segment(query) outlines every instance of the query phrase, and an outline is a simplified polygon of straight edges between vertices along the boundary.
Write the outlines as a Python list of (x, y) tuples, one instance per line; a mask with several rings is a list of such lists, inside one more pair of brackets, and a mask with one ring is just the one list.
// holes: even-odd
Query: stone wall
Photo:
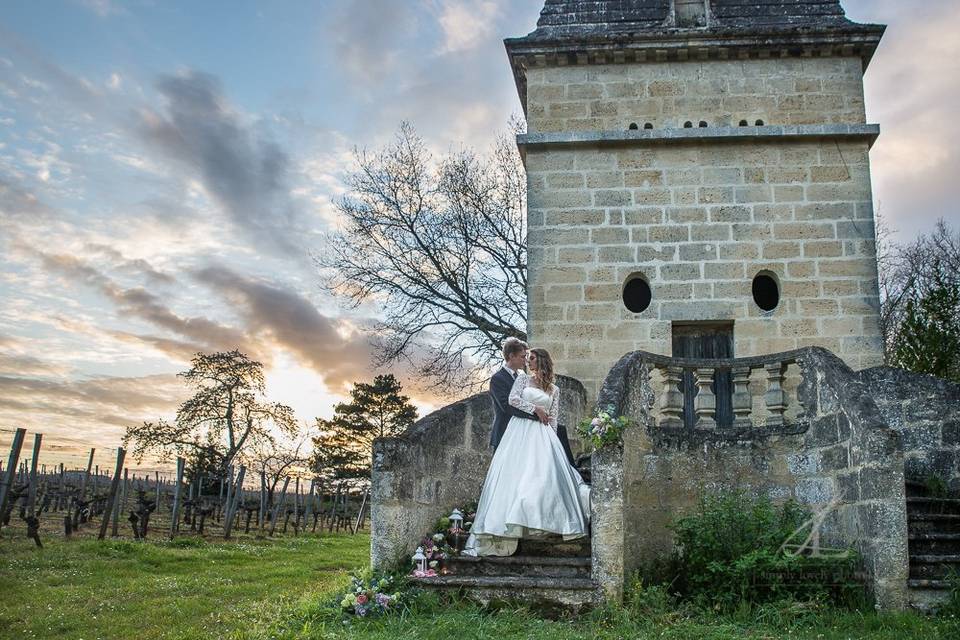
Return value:
[[(857, 370), (883, 363), (867, 141), (787, 140), (740, 140), (726, 141), (527, 149), (526, 158), (529, 188), (529, 339), (551, 350), (557, 364), (595, 392), (607, 371), (621, 355), (636, 349), (670, 355), (673, 321), (734, 320), (735, 355), (748, 356), (813, 346), (831, 349)], [(752, 301), (751, 281), (759, 272), (771, 272), (779, 282), (781, 300), (778, 308), (766, 313)], [(634, 315), (620, 299), (626, 280), (638, 274), (649, 283), (654, 301), (646, 311)]]
[(932, 376), (913, 373), (900, 369), (888, 367), (878, 367), (859, 372), (860, 379), (869, 389), (886, 423), (900, 434), (904, 452), (906, 478), (922, 482), (933, 476), (944, 480), (951, 491), (960, 493), (960, 386)]
[(649, 357), (642, 353), (627, 354), (616, 364), (605, 381), (599, 397), (599, 404), (612, 404), (639, 422), (625, 433), (622, 446), (607, 449), (593, 459), (595, 523), (593, 533), (594, 574), (607, 596), (617, 598), (622, 591), (624, 577), (645, 563), (671, 553), (673, 538), (667, 524), (695, 506), (699, 492), (738, 487), (779, 500), (792, 498), (814, 510), (829, 509), (821, 529), (821, 544), (839, 548), (856, 547), (863, 555), (877, 601), (882, 607), (899, 608), (906, 605), (907, 554), (902, 453), (896, 433), (885, 425), (864, 384), (839, 358), (821, 348), (807, 348), (795, 355), (804, 376), (797, 394), (805, 413), (801, 427), (783, 435), (729, 438), (721, 432), (691, 432), (686, 441), (663, 446), (651, 413), (655, 394), (650, 386)]
[(753, 126), (758, 119), (767, 124), (861, 123), (865, 121), (862, 62), (860, 57), (842, 58), (722, 60), (534, 68), (526, 70), (528, 131), (626, 130), (633, 122), (642, 128), (647, 122), (657, 129), (682, 127), (688, 120), (696, 128), (702, 120), (710, 126), (738, 126), (743, 119)]
[[(376, 569), (387, 569), (395, 562), (411, 555), (422, 537), (431, 531), (437, 519), (456, 507), (478, 499), (492, 454), (489, 444), (494, 412), (489, 394), (481, 393), (433, 412), (417, 422), (401, 437), (379, 439), (374, 442), (371, 497), (371, 564)], [(572, 378), (558, 376), (561, 398), (560, 423), (566, 426), (570, 435), (575, 436), (575, 426), (588, 410), (584, 386)]]

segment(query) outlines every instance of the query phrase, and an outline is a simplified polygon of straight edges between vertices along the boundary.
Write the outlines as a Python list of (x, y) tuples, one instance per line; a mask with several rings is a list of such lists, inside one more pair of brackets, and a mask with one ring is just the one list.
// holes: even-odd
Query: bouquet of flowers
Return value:
[(624, 429), (633, 423), (627, 416), (614, 416), (614, 407), (610, 405), (604, 410), (600, 410), (594, 418), (581, 421), (576, 429), (579, 435), (590, 442), (596, 450), (605, 446), (619, 441)]
[(390, 612), (399, 605), (401, 598), (400, 590), (395, 590), (394, 579), (388, 576), (379, 578), (373, 577), (368, 579), (358, 576), (353, 576), (351, 590), (345, 594), (340, 603), (342, 610), (346, 613), (360, 617), (380, 615)]

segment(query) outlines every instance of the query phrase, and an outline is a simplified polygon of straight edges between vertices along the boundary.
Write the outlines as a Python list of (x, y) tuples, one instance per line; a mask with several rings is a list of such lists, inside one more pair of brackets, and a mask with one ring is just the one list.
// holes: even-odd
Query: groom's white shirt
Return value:
[(514, 370), (505, 362), (501, 364), (503, 369), (507, 370), (507, 372), (511, 374), (511, 376), (515, 378), (518, 372)]

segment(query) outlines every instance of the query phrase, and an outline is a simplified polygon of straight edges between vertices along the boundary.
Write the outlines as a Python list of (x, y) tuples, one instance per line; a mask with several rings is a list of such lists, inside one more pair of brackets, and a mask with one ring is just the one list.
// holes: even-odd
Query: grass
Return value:
[(0, 638), (52, 638), (87, 639), (234, 638), (261, 637), (285, 615), (306, 603), (312, 603), (346, 582), (349, 571), (368, 562), (370, 536), (342, 534), (310, 535), (258, 541), (251, 538), (236, 543), (206, 542), (197, 538), (182, 538), (172, 542), (137, 543), (129, 540), (98, 541), (91, 539), (46, 538), (42, 551), (21, 537), (14, 538), (5, 531), (0, 541)]
[(338, 591), (346, 587), (349, 571), (367, 564), (370, 536), (342, 534), (309, 535), (259, 541), (249, 537), (233, 543), (209, 542), (187, 537), (172, 542), (137, 543), (133, 541), (47, 538), (43, 550), (34, 549), (28, 541), (5, 530), (0, 537), (0, 638), (136, 639), (141, 640), (184, 638), (448, 640), (524, 638), (550, 640), (648, 638), (714, 640), (740, 638), (792, 638), (826, 640), (853, 638), (935, 639), (960, 637), (957, 619), (927, 617), (909, 612), (839, 611), (804, 603), (779, 603), (723, 615), (700, 608), (677, 606), (655, 591), (638, 594), (626, 608), (595, 611), (577, 620), (545, 620), (520, 606), (490, 611), (462, 602), (442, 601), (430, 593), (416, 598), (405, 614), (380, 619), (347, 621), (332, 604)]

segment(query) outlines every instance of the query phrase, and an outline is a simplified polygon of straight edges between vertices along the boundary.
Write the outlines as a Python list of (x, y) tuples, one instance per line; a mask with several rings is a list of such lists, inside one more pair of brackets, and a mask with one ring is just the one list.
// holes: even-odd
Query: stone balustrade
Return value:
[[(665, 432), (679, 432), (691, 428), (701, 433), (716, 432), (725, 435), (737, 434), (743, 436), (790, 432), (806, 427), (796, 393), (799, 382), (796, 351), (765, 356), (735, 359), (681, 359), (647, 353), (642, 354), (652, 374), (658, 374), (659, 384), (654, 384), (653, 401), (650, 407), (654, 427)], [(725, 417), (718, 414), (718, 408), (722, 405), (727, 408)], [(685, 422), (685, 406), (692, 412)]]

